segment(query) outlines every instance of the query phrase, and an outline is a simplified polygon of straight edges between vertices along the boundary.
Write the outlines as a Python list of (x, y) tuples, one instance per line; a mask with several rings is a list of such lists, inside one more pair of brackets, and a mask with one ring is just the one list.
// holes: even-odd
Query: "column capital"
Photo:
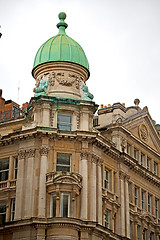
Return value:
[(46, 147), (42, 147), (42, 149), (41, 147), (39, 151), (41, 156), (43, 156), (41, 155), (47, 156), (48, 154), (49, 149)]
[(18, 154), (20, 160), (21, 159), (25, 159), (26, 153), (26, 151), (24, 150), (20, 150)]
[(121, 179), (127, 181), (129, 181), (130, 178), (129, 175), (128, 175), (124, 172), (120, 170), (119, 173), (120, 180)]
[(80, 154), (81, 160), (84, 159), (88, 160), (88, 158), (90, 154), (89, 152), (85, 151), (81, 151)]
[(35, 156), (35, 149), (29, 149), (28, 154), (29, 159), (30, 158)]

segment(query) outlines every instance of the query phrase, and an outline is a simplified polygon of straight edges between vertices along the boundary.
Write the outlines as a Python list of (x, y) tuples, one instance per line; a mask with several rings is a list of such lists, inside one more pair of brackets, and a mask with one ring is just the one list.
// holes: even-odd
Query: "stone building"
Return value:
[[(36, 82), (34, 90), (34, 96), (30, 101), (27, 112), (13, 118), (0, 119), (0, 239), (7, 240), (56, 240), (60, 239), (91, 240), (112, 239), (116, 240), (123, 239), (160, 240), (160, 136), (155, 124), (148, 111), (147, 107), (140, 109), (138, 98), (134, 102), (134, 106), (126, 108), (124, 104), (118, 103), (112, 105), (98, 107), (93, 100), (93, 96), (89, 91), (86, 83), (89, 77), (89, 64), (82, 47), (65, 33), (67, 25), (64, 21), (66, 17), (65, 13), (59, 13), (60, 21), (57, 25), (59, 33), (45, 42), (39, 49), (35, 57), (32, 74)], [(1, 94), (0, 103), (4, 102)], [(98, 116), (94, 115), (98, 108)]]

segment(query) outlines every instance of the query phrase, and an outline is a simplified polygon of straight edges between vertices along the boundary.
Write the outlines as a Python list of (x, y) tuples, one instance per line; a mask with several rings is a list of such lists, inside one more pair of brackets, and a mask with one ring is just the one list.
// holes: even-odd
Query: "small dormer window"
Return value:
[(58, 113), (57, 122), (57, 128), (60, 130), (67, 131), (71, 131), (72, 127), (72, 115), (70, 114)]

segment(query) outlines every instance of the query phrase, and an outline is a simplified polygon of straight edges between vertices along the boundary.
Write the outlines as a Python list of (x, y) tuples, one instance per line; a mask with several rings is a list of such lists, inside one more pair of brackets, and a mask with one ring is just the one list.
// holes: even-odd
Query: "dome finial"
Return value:
[(58, 16), (60, 20), (60, 21), (57, 25), (57, 26), (59, 29), (59, 33), (65, 33), (65, 30), (68, 26), (68, 24), (63, 21), (65, 20), (67, 15), (65, 14), (67, 13), (61, 12), (60, 12)]

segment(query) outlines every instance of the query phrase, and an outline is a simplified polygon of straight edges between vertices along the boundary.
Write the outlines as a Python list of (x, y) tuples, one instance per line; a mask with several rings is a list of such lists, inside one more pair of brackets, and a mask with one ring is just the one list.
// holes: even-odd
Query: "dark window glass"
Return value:
[(70, 131), (71, 131), (72, 121), (72, 117), (71, 115), (63, 114), (58, 114), (57, 121), (57, 127), (59, 130)]
[(70, 160), (71, 156), (70, 154), (58, 153), (57, 154), (57, 158), (56, 171), (68, 171), (69, 173), (70, 169)]
[(3, 181), (8, 180), (9, 168), (9, 159), (2, 159), (4, 160), (0, 160), (0, 181)]
[(5, 223), (6, 213), (6, 204), (7, 203), (4, 202), (0, 203), (0, 224), (4, 224)]
[(67, 193), (61, 193), (61, 217), (68, 217), (69, 215), (69, 194)]

